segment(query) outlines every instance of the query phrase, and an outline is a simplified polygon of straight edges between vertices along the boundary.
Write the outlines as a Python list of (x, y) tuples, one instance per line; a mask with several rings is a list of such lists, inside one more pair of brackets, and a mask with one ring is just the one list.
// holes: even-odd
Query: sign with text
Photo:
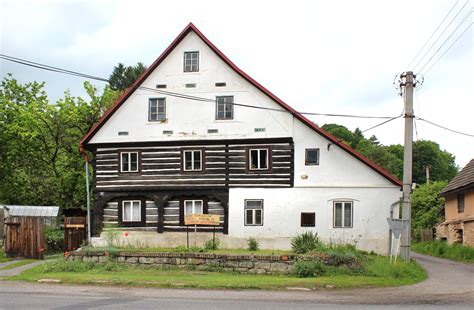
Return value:
[(191, 214), (185, 216), (185, 225), (207, 225), (216, 226), (220, 225), (220, 217), (219, 215), (207, 214)]

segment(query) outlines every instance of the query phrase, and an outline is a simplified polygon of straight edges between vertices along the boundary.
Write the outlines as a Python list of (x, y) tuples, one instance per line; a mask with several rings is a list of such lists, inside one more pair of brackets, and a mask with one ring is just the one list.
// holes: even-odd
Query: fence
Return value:
[(36, 217), (16, 217), (10, 216), (5, 221), (5, 243), (4, 248), (6, 257), (20, 257), (27, 258), (42, 259), (45, 248), (44, 227), (44, 222), (42, 218)]

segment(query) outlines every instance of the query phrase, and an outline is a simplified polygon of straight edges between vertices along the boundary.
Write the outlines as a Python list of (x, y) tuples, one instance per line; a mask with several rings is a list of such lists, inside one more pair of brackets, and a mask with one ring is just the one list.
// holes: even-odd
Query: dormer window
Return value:
[(185, 52), (184, 55), (184, 72), (199, 72), (199, 52), (195, 51), (196, 52)]

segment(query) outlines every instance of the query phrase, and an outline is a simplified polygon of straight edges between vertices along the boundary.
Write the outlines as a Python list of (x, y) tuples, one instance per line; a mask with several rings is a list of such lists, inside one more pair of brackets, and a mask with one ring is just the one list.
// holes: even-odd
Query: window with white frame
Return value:
[(184, 216), (194, 214), (203, 214), (204, 212), (204, 205), (203, 200), (185, 200), (184, 203)]
[(120, 162), (121, 160), (120, 167), (120, 171), (123, 172), (138, 172), (138, 152), (121, 152), (120, 155)]
[(184, 55), (184, 72), (198, 72), (199, 70), (199, 52), (195, 51), (193, 52), (185, 52)]
[(201, 171), (202, 169), (202, 150), (184, 150), (183, 153), (183, 170), (186, 171)]
[(263, 224), (263, 200), (245, 200), (245, 204), (244, 208), (245, 214), (245, 225), (248, 226), (262, 226)]
[(353, 227), (353, 202), (351, 201), (335, 201), (334, 204), (334, 208), (333, 212), (334, 216), (334, 222), (333, 226), (336, 228), (349, 228)]
[(219, 96), (217, 97), (216, 98), (216, 119), (219, 120), (228, 120), (233, 119), (233, 107), (234, 97), (232, 96)]
[(141, 222), (141, 201), (139, 200), (128, 200), (122, 202), (122, 222)]
[(267, 149), (249, 149), (249, 169), (252, 170), (268, 170), (269, 168), (269, 150)]
[(150, 98), (149, 101), (149, 121), (162, 121), (166, 120), (166, 99), (164, 98)]

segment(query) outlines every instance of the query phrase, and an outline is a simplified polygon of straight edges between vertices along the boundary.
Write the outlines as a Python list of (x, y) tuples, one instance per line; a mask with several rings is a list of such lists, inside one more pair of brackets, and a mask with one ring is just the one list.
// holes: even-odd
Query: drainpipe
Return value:
[[(390, 219), (393, 219), (394, 209), (397, 205), (399, 208), (401, 201), (402, 203), (402, 198), (400, 198), (400, 199), (394, 202), (390, 205)], [(388, 252), (389, 257), (392, 253), (391, 254), (392, 248), (392, 231), (390, 227), (389, 229), (389, 240), (388, 245), (389, 243)]]
[(85, 151), (82, 145), (80, 147), (80, 152), (83, 157), (85, 162), (86, 181), (86, 185), (87, 205), (87, 239), (89, 246), (91, 243), (91, 217), (90, 198), (90, 194), (89, 173), (89, 157)]

